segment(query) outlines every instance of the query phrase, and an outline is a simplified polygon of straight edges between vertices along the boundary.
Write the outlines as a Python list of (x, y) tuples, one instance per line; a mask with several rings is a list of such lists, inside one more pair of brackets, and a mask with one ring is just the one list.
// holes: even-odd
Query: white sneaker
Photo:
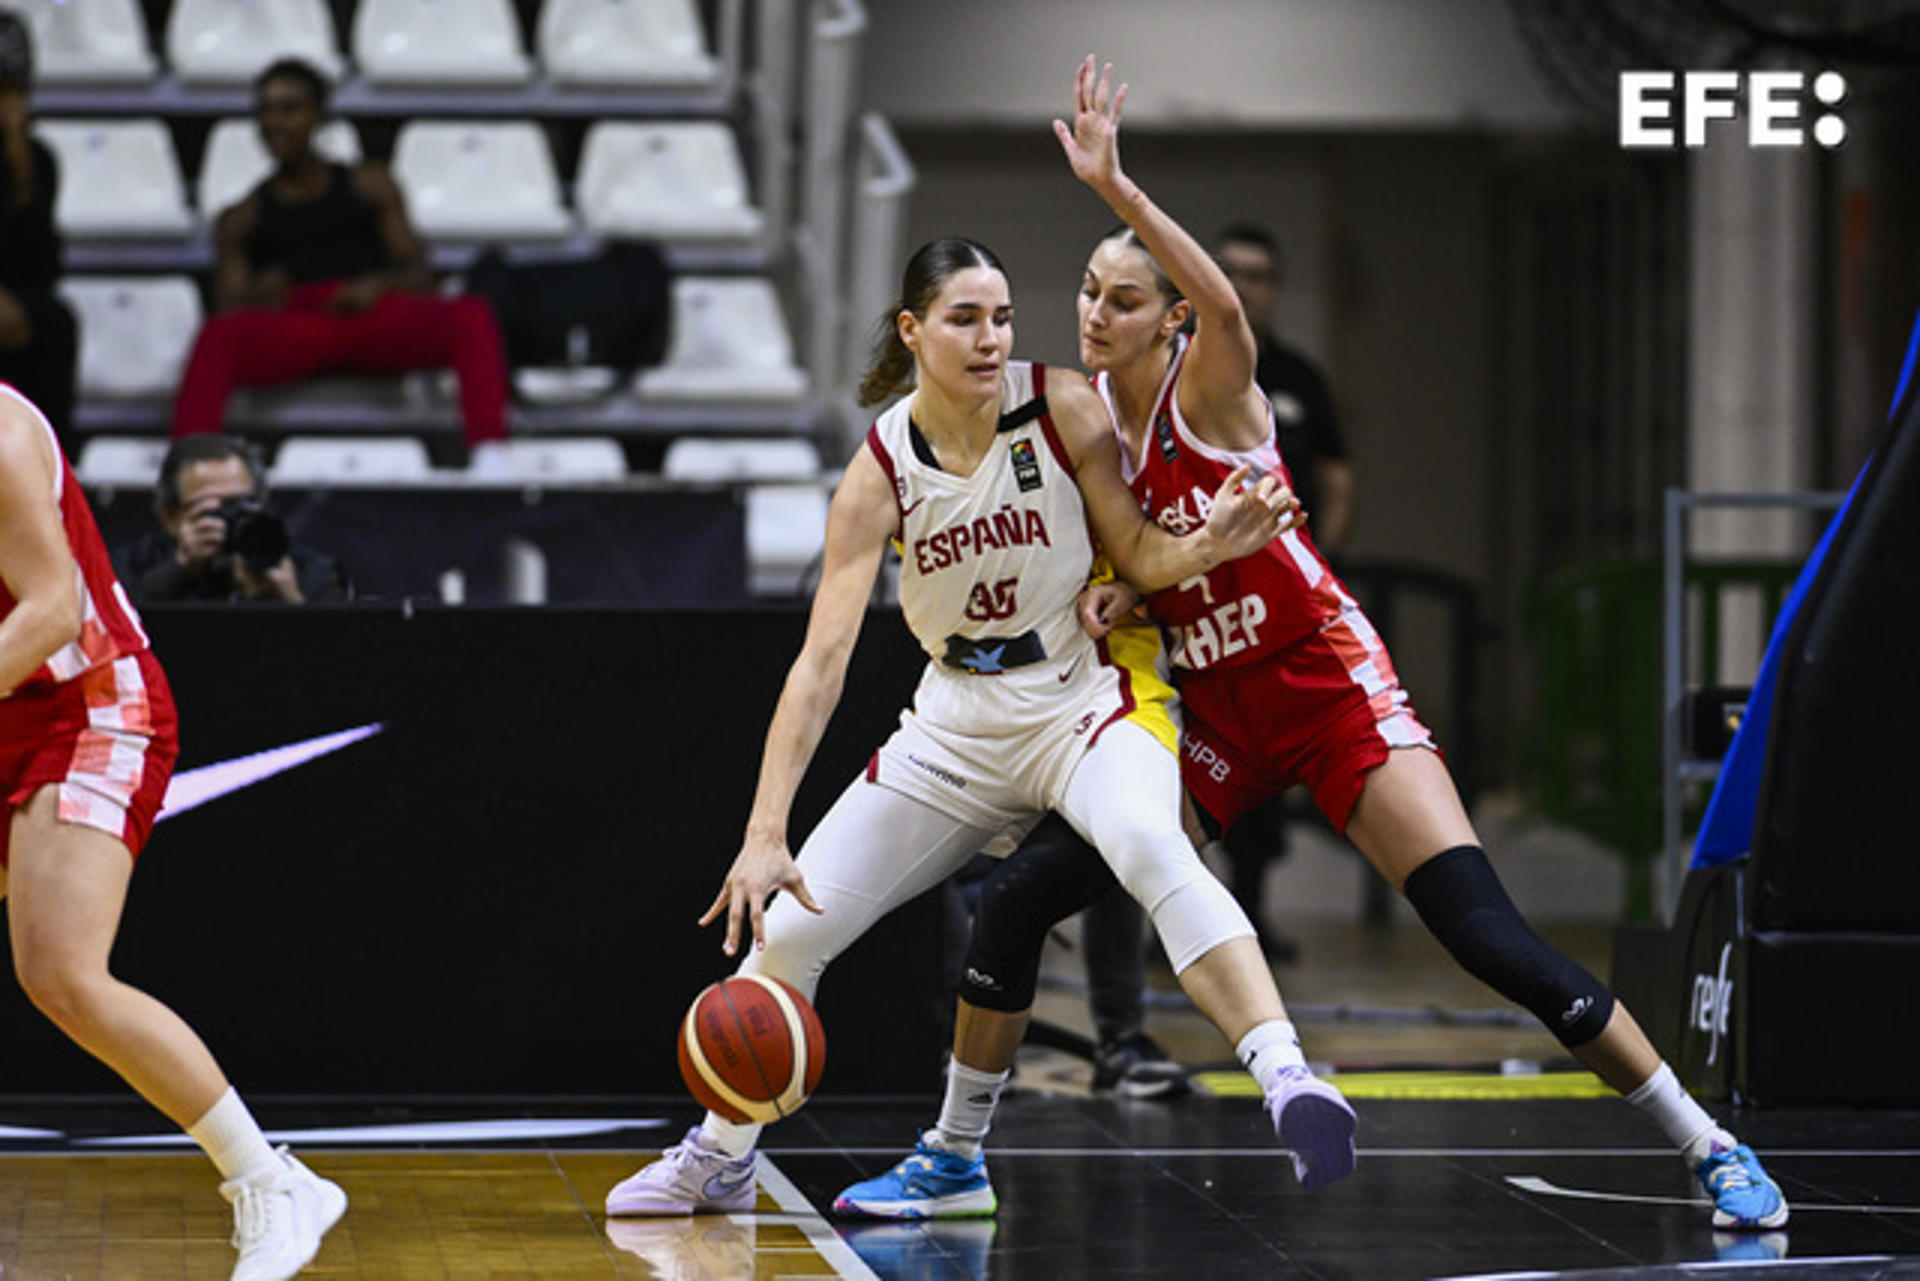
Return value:
[(232, 1242), (239, 1254), (231, 1281), (283, 1281), (296, 1275), (316, 1254), (323, 1236), (343, 1214), (348, 1198), (339, 1186), (314, 1174), (283, 1147), (278, 1149), (279, 1167), (222, 1183), (220, 1193), (233, 1204), (235, 1226)]
[(1350, 1105), (1333, 1085), (1318, 1079), (1304, 1065), (1285, 1068), (1276, 1079), (1274, 1091), (1266, 1096), (1266, 1105), (1282, 1144), (1291, 1150), (1295, 1174), (1304, 1188), (1312, 1191), (1345, 1177), (1354, 1169), (1356, 1117)]
[(668, 1148), (661, 1157), (611, 1189), (605, 1202), (608, 1216), (648, 1216), (752, 1212), (756, 1203), (756, 1158), (753, 1152), (735, 1159), (710, 1144), (700, 1127), (694, 1126), (680, 1143)]

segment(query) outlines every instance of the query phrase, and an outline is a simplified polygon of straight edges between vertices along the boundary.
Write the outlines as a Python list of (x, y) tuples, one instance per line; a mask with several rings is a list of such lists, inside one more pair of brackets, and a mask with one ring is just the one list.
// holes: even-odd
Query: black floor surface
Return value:
[[(1002, 1208), (994, 1220), (922, 1225), (834, 1223), (861, 1261), (879, 1278), (970, 1279), (1315, 1277), (1376, 1279), (1487, 1276), (1783, 1276), (1920, 1278), (1920, 1113), (1813, 1110), (1715, 1112), (1759, 1152), (1793, 1205), (1786, 1227), (1760, 1235), (1716, 1232), (1699, 1188), (1651, 1126), (1620, 1100), (1459, 1101), (1362, 1100), (1356, 1174), (1312, 1195), (1300, 1190), (1254, 1099), (1195, 1096), (1169, 1104), (1019, 1092), (1006, 1099), (989, 1141), (989, 1165)], [(657, 1151), (697, 1117), (683, 1100), (359, 1102), (267, 1100), (254, 1105), (269, 1130), (312, 1130), (372, 1124), (397, 1127), (378, 1140), (341, 1134), (339, 1147), (536, 1146)], [(767, 1133), (761, 1150), (817, 1211), (826, 1212), (840, 1187), (890, 1166), (934, 1115), (935, 1100), (823, 1098)], [(0, 1151), (102, 1150), (98, 1139), (165, 1133), (165, 1124), (138, 1105), (0, 1098)], [(433, 1121), (585, 1118), (631, 1119), (587, 1134), (459, 1137), (443, 1130), (411, 1137), (407, 1127)], [(323, 1152), (329, 1141), (306, 1133), (302, 1147)]]

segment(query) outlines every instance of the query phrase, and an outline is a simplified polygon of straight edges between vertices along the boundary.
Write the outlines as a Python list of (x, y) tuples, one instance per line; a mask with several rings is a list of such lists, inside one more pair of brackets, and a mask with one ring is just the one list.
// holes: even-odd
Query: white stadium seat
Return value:
[(312, 64), (331, 81), (337, 81), (344, 68), (332, 12), (325, 0), (174, 0), (165, 30), (166, 58), (183, 83), (214, 85), (248, 85), (270, 63), (282, 57), (298, 57)]
[(716, 81), (719, 66), (709, 50), (694, 0), (544, 0), (535, 36), (540, 62), (552, 83), (563, 86), (650, 87), (706, 86)]
[(634, 391), (644, 400), (758, 401), (795, 399), (808, 393), (808, 377), (794, 362), (793, 346), (772, 283), (760, 278), (682, 277), (673, 281), (673, 323), (669, 349), (661, 365), (637, 373)]
[(277, 485), (303, 485), (422, 480), (431, 476), (430, 459), (423, 441), (412, 437), (320, 437), (290, 436), (282, 443), (270, 471), (270, 480)]
[(573, 220), (562, 204), (558, 179), (545, 134), (538, 125), (525, 121), (493, 122), (414, 119), (403, 125), (396, 136), (392, 164), (394, 175), (403, 189), (414, 223), (428, 239), (471, 240), (548, 240), (564, 238), (573, 228)]
[(355, 62), (365, 79), (375, 86), (430, 85), (518, 85), (529, 81), (532, 69), (509, 0), (361, 0), (352, 24), (351, 43)]
[[(257, 124), (251, 117), (233, 117), (218, 121), (209, 133), (195, 187), (196, 206), (202, 217), (210, 221), (222, 210), (240, 200), (273, 171), (273, 162), (260, 138)], [(328, 160), (349, 164), (357, 163), (363, 156), (358, 132), (350, 121), (336, 117), (323, 124), (314, 136), (315, 151)]]
[(31, 30), (35, 48), (36, 80), (47, 86), (142, 82), (151, 79), (157, 67), (137, 0), (8, 0), (7, 6), (22, 13)]
[(59, 292), (77, 314), (80, 339), (77, 382), (81, 395), (108, 398), (173, 397), (203, 317), (201, 296), (192, 279), (186, 276), (128, 277), (68, 276), (59, 283)]
[(830, 499), (823, 484), (756, 484), (746, 494), (745, 537), (749, 594), (791, 596), (803, 590), (809, 571), (822, 553)]
[(820, 475), (819, 450), (809, 441), (791, 437), (755, 438), (683, 436), (671, 442), (662, 456), (662, 474), (665, 479), (701, 483), (726, 483), (742, 481), (779, 481), (788, 482), (812, 480)]
[(54, 214), (59, 230), (77, 238), (182, 236), (193, 228), (194, 218), (186, 203), (184, 180), (167, 126), (157, 117), (105, 120), (42, 118), (34, 124), (35, 131), (56, 154), (62, 176)]
[(164, 436), (127, 437), (101, 435), (88, 437), (82, 445), (74, 467), (77, 478), (85, 485), (136, 488), (156, 486), (162, 462), (171, 442)]
[(588, 228), (601, 236), (696, 241), (749, 241), (762, 231), (763, 215), (749, 203), (746, 172), (734, 131), (719, 121), (602, 121), (592, 124), (584, 137), (574, 199)]
[(626, 458), (618, 441), (611, 437), (551, 437), (534, 439), (516, 438), (487, 442), (476, 447), (468, 474), (486, 479), (544, 483), (618, 481), (627, 478)]

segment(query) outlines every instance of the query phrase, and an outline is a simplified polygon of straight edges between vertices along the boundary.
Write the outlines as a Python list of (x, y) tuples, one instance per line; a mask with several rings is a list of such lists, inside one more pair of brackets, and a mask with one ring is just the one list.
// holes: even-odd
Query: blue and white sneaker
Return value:
[(1280, 1142), (1291, 1151), (1295, 1174), (1304, 1188), (1312, 1191), (1350, 1175), (1356, 1164), (1354, 1137), (1357, 1121), (1351, 1106), (1334, 1086), (1315, 1077), (1305, 1066), (1283, 1069), (1265, 1101)]
[(1694, 1172), (1714, 1204), (1713, 1227), (1740, 1230), (1772, 1229), (1783, 1225), (1789, 1217), (1789, 1209), (1777, 1184), (1767, 1175), (1756, 1156), (1746, 1144), (1713, 1152), (1694, 1166)]
[(915, 1151), (882, 1176), (849, 1186), (833, 1201), (836, 1214), (894, 1219), (924, 1219), (993, 1215), (998, 1205), (986, 1171), (983, 1155), (968, 1158), (933, 1145), (935, 1132), (930, 1130), (918, 1141)]
[(736, 1159), (708, 1143), (702, 1130), (697, 1125), (688, 1131), (682, 1142), (667, 1149), (661, 1157), (614, 1187), (607, 1195), (606, 1211), (609, 1216), (656, 1216), (707, 1213), (745, 1213), (754, 1210), (756, 1202), (756, 1157), (753, 1152)]

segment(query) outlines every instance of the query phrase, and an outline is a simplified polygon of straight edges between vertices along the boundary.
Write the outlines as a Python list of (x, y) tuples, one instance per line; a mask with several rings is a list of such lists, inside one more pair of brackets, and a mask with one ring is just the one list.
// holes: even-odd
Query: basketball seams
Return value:
[[(761, 1092), (769, 1097), (760, 1103), (761, 1107), (771, 1105), (779, 1116), (785, 1117), (786, 1109), (782, 1105), (784, 1091), (777, 1089), (762, 1055), (759, 1040), (753, 1035), (747, 1019), (728, 984), (722, 982), (719, 992), (732, 1019), (734, 1034), (738, 1037), (742, 1050), (759, 1081)], [(755, 975), (741, 975), (736, 977), (748, 980), (770, 993), (772, 989)], [(792, 1044), (791, 1024), (789, 1022), (789, 1043)]]
[[(809, 1057), (809, 1040), (806, 1029), (789, 990), (781, 982), (750, 974), (740, 976), (756, 983), (769, 994), (780, 1011), (787, 1028), (790, 1064), (788, 1082), (775, 1095), (773, 1103), (783, 1117), (799, 1107), (806, 1097), (805, 1080)], [(758, 1067), (759, 1061), (757, 1053), (754, 1059)], [(771, 1094), (771, 1081), (767, 1085)]]
[[(818, 1083), (824, 1063), (824, 1031), (807, 998), (781, 980), (762, 975), (737, 974), (710, 985), (695, 1000), (682, 1022), (679, 1047), (683, 1078), (698, 1101), (731, 1120), (765, 1123), (791, 1115), (805, 1103)], [(787, 1055), (787, 1064), (780, 1064), (779, 1054)]]

